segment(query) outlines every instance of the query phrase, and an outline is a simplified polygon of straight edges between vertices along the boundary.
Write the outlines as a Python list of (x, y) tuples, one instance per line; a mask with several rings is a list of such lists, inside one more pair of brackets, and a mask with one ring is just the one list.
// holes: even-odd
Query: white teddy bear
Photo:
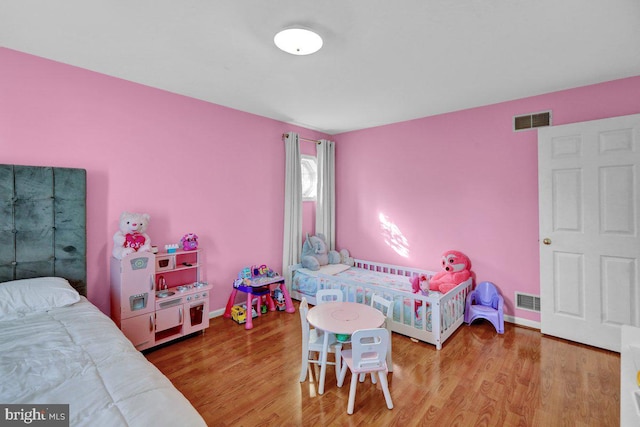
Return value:
[(114, 258), (121, 259), (134, 252), (151, 252), (151, 241), (149, 237), (145, 232), (151, 217), (147, 214), (124, 212), (120, 215), (119, 226), (120, 230), (115, 233), (113, 238), (114, 242), (113, 252), (112, 253)]

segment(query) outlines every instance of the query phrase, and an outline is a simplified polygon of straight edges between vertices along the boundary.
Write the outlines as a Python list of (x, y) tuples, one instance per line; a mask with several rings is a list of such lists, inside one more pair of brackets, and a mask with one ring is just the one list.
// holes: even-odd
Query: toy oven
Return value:
[(175, 256), (169, 255), (167, 256), (157, 256), (156, 259), (156, 264), (155, 268), (156, 272), (161, 272), (165, 271), (172, 270), (175, 268)]
[(122, 319), (125, 319), (151, 312), (155, 309), (152, 295), (148, 292), (139, 293), (127, 296), (122, 295), (121, 315)]
[(129, 298), (130, 308), (131, 312), (142, 310), (147, 308), (148, 297), (148, 293), (145, 292), (140, 294), (132, 295)]
[(208, 297), (205, 293), (200, 300), (195, 301), (185, 304), (185, 315), (184, 333), (186, 334), (205, 329), (209, 325), (208, 308), (209, 304)]

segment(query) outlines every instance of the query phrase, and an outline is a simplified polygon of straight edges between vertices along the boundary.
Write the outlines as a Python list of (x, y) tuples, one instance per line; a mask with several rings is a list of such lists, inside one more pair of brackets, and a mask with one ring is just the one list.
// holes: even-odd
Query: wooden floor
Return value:
[(229, 319), (215, 318), (206, 332), (149, 352), (146, 357), (158, 367), (193, 404), (210, 426), (419, 426), (619, 426), (620, 358), (618, 354), (541, 335), (539, 331), (505, 324), (505, 335), (498, 335), (488, 322), (480, 321), (469, 326), (464, 325), (437, 352), (432, 345), (414, 342), (404, 336), (393, 334), (394, 372), (388, 376), (394, 409), (388, 411), (380, 387), (368, 381), (358, 384), (354, 415), (346, 414), (350, 373), (342, 388), (337, 388), (333, 366), (328, 367), (325, 395), (317, 395), (316, 375), (304, 383), (299, 383), (301, 342), (299, 313), (271, 312), (254, 321), (254, 328), (249, 331)]

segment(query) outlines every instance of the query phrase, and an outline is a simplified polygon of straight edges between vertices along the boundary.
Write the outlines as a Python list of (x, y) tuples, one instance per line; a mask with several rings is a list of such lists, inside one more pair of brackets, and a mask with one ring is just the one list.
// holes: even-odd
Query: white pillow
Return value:
[(56, 277), (39, 277), (41, 278), (24, 279), (0, 283), (0, 320), (9, 320), (21, 317), (29, 313), (47, 311), (53, 308), (68, 306), (80, 301), (80, 296), (76, 290), (72, 288), (68, 281), (62, 278)]

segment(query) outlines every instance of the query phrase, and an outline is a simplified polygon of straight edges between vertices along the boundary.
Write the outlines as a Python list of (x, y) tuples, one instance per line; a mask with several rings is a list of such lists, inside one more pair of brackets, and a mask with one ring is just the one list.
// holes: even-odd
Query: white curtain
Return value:
[(316, 218), (315, 233), (321, 233), (325, 235), (328, 246), (330, 250), (335, 250), (335, 142), (326, 140), (320, 140), (317, 149), (317, 168), (318, 172), (317, 187)]
[(299, 263), (302, 246), (302, 193), (301, 162), (299, 138), (298, 134), (290, 132), (284, 136), (285, 151), (286, 155), (285, 164), (285, 201), (284, 224), (283, 259), (283, 266), (282, 270), (286, 285), (290, 290), (291, 280), (291, 273), (288, 266)]

